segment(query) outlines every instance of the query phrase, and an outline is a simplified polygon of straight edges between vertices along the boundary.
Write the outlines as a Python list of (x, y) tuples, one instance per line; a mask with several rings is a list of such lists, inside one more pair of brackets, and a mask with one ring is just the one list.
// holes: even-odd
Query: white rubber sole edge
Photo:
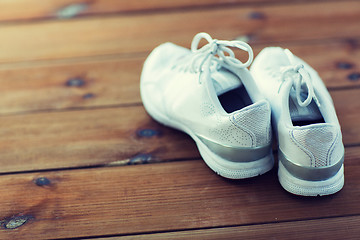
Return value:
[(197, 146), (202, 157), (206, 164), (215, 172), (221, 176), (232, 179), (241, 179), (253, 177), (263, 174), (272, 169), (274, 162), (272, 151), (265, 157), (261, 159), (255, 161), (249, 162), (235, 162), (224, 159), (214, 153), (189, 129), (185, 126), (177, 122), (169, 120), (167, 117), (156, 110), (149, 104), (144, 93), (140, 92), (142, 97), (144, 106), (147, 112), (157, 121), (167, 126), (177, 129), (186, 133), (196, 142)]
[(335, 193), (341, 190), (344, 184), (344, 166), (341, 167), (337, 174), (330, 178), (326, 180), (320, 181), (308, 181), (297, 178), (290, 174), (279, 160), (279, 166), (278, 173), (279, 181), (283, 188), (289, 192), (296, 195), (309, 196), (319, 196), (330, 195)]
[(249, 162), (234, 162), (226, 160), (220, 157), (209, 150), (202, 142), (197, 142), (196, 140), (199, 151), (205, 162), (212, 170), (221, 176), (226, 178), (233, 179), (241, 179), (253, 177), (258, 176), (267, 172), (272, 169), (274, 164), (274, 160), (272, 152), (271, 152), (265, 157), (255, 161)]

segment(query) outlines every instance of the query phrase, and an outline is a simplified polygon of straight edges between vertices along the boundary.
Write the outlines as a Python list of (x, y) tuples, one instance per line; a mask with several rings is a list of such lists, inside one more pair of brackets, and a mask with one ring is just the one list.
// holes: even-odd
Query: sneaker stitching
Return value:
[(251, 144), (253, 148), (254, 144), (254, 139), (255, 137), (253, 133), (249, 130), (244, 127), (238, 125), (234, 122), (232, 118), (234, 116), (229, 116), (229, 119), (233, 126), (245, 132), (250, 136), (252, 144)]

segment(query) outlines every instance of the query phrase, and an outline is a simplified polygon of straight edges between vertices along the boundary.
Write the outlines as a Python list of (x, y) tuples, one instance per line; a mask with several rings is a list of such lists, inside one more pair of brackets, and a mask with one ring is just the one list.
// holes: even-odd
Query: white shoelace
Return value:
[[(316, 103), (320, 108), (320, 104), (318, 99), (315, 94), (314, 89), (310, 75), (304, 68), (304, 64), (296, 64), (294, 55), (292, 54), (290, 50), (286, 49), (284, 51), (288, 58), (292, 66), (284, 67), (281, 77), (282, 83), (286, 81), (292, 81), (293, 87), (295, 89), (297, 101), (300, 107), (304, 107), (308, 106), (311, 102), (313, 98)], [(304, 83), (308, 91), (307, 96), (307, 97), (303, 102), (301, 98), (301, 94), (302, 86)]]
[[(194, 72), (202, 71), (204, 63), (206, 62), (210, 65), (212, 61), (215, 61), (217, 68), (220, 68), (223, 64), (227, 64), (232, 67), (237, 68), (244, 68), (248, 67), (251, 63), (253, 59), (253, 52), (251, 47), (247, 43), (240, 41), (230, 41), (213, 39), (209, 34), (205, 33), (199, 33), (194, 36), (191, 46), (191, 50), (194, 54), (191, 63), (191, 67)], [(247, 62), (243, 63), (238, 59), (235, 56), (234, 52), (229, 47), (237, 48), (243, 50), (247, 52), (249, 56)], [(204, 47), (198, 48), (199, 44), (202, 39), (204, 39), (209, 42)], [(201, 60), (200, 64), (198, 66), (197, 63)], [(228, 56), (226, 54), (227, 52)]]

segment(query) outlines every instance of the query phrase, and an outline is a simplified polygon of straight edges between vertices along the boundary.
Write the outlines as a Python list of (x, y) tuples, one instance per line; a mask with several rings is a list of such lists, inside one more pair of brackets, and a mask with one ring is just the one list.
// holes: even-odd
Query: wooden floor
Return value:
[[(116, 0), (5, 0), (0, 2), (0, 239), (93, 239), (114, 240), (145, 239), (360, 239), (360, 1), (302, 0), (235, 0), (231, 1), (209, 0), (140, 0), (136, 1)], [(279, 184), (275, 169), (262, 176), (245, 180), (228, 180), (215, 175), (202, 161), (194, 143), (187, 135), (156, 123), (145, 112), (139, 95), (139, 78), (143, 62), (151, 49), (168, 40), (189, 48), (193, 36), (200, 31), (208, 32), (216, 39), (244, 39), (252, 45), (256, 55), (264, 46), (275, 45), (290, 48), (294, 53), (307, 61), (320, 73), (333, 98), (342, 128), (345, 147), (345, 188), (333, 196), (310, 198), (294, 196), (286, 192)]]

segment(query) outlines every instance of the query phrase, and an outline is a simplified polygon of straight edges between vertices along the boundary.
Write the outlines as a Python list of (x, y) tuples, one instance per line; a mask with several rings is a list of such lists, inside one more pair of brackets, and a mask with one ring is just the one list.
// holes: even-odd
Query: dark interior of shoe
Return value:
[[(319, 109), (314, 101), (312, 101), (308, 107), (310, 107), (314, 113), (314, 115), (309, 117), (313, 119), (300, 119), (302, 120), (296, 119), (292, 119), (293, 126), (304, 126), (308, 125), (321, 123), (325, 123), (325, 121)], [(294, 105), (294, 101), (293, 103), (289, 98), (289, 106)]]
[(235, 111), (243, 108), (247, 106), (252, 104), (252, 102), (244, 86), (241, 86), (233, 90), (227, 92), (219, 96), (218, 97), (221, 104), (224, 109), (227, 113), (231, 113)]
[(325, 123), (324, 119), (322, 118), (323, 119), (309, 120), (293, 121), (292, 120), (293, 126), (304, 126), (308, 125), (321, 123)]

